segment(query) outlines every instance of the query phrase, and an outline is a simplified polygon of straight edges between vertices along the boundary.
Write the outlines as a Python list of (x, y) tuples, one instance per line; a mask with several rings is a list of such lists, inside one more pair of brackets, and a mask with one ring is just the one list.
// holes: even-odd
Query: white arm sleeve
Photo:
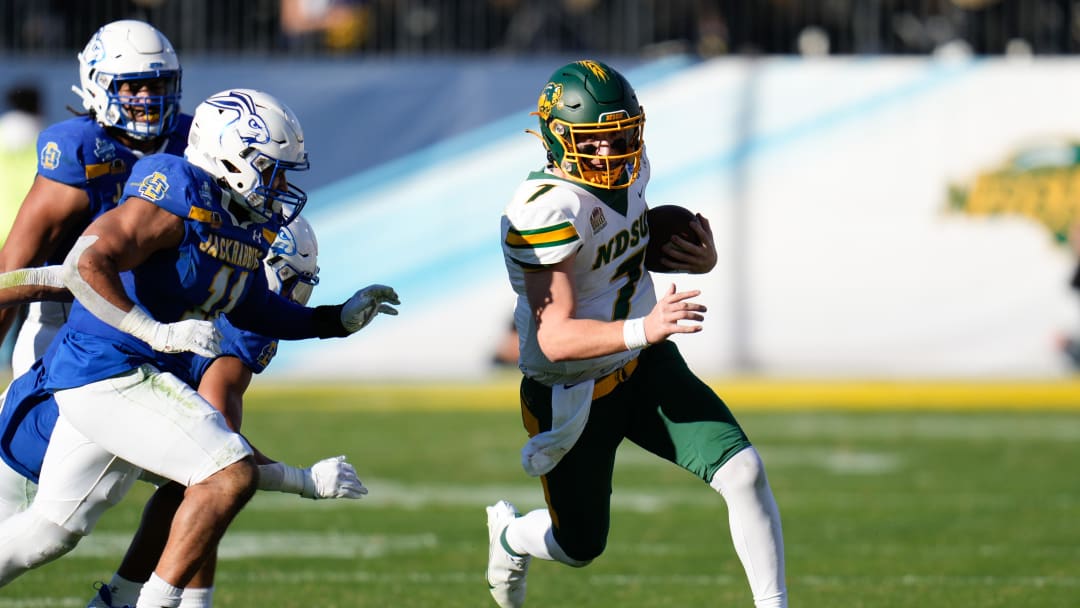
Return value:
[(46, 266), (42, 267), (18, 269), (0, 274), (0, 288), (6, 288), (24, 286), (42, 286), (58, 288), (65, 288), (63, 277), (63, 270), (61, 266)]
[[(135, 334), (122, 326), (127, 316), (139, 308), (134, 306), (131, 311), (125, 311), (109, 302), (84, 280), (78, 269), (79, 260), (85, 251), (98, 240), (98, 236), (80, 236), (75, 243), (66, 257), (62, 266), (62, 273), (63, 283), (72, 293), (90, 312), (109, 325), (148, 341), (142, 336)], [(146, 326), (136, 317), (130, 323), (141, 328)]]
[(80, 236), (65, 259), (62, 268), (63, 283), (87, 310), (107, 324), (144, 341), (155, 351), (169, 353), (188, 351), (204, 357), (211, 358), (221, 354), (221, 335), (212, 321), (190, 319), (171, 323), (160, 323), (135, 304), (128, 312), (112, 304), (85, 281), (78, 269), (80, 256), (97, 240), (98, 236)]

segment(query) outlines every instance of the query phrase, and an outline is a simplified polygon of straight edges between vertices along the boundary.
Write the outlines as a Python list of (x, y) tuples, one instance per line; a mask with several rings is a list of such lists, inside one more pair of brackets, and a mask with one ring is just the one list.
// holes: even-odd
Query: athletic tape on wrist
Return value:
[(646, 335), (644, 325), (644, 317), (624, 320), (623, 333), (624, 342), (627, 350), (632, 350), (642, 348), (649, 345)]
[(265, 491), (282, 491), (282, 487), (284, 479), (284, 466), (280, 461), (268, 464), (258, 465), (259, 475), (258, 489)]
[(281, 475), (281, 481), (277, 490), (281, 492), (295, 494), (307, 497), (309, 493), (313, 493), (313, 483), (310, 479), (310, 472), (281, 462), (277, 462), (272, 465), (260, 465), (260, 471), (265, 466), (273, 466)]
[(153, 348), (160, 348), (166, 345), (156, 344), (157, 333), (162, 324), (158, 322), (151, 317), (138, 306), (136, 305), (122, 317), (120, 321), (116, 326), (120, 330), (148, 343)]

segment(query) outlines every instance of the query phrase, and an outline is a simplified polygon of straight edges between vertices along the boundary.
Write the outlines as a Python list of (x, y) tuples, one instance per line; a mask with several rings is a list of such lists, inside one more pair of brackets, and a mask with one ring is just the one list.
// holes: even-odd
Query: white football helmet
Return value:
[(307, 220), (300, 216), (295, 216), (290, 224), (281, 228), (264, 263), (265, 273), (271, 290), (302, 305), (307, 305), (313, 288), (319, 282), (318, 251), (318, 244), (313, 230)]
[[(181, 66), (170, 41), (150, 24), (135, 20), (119, 20), (101, 27), (92, 37), (82, 52), (78, 54), (81, 88), (73, 85), (72, 89), (82, 100), (84, 109), (92, 113), (97, 122), (105, 127), (115, 127), (121, 129), (134, 138), (144, 140), (170, 134), (175, 128), (180, 111), (181, 83)], [(120, 94), (121, 84), (137, 80), (149, 86), (154, 93), (148, 96), (136, 96), (137, 90), (125, 95)]]
[(267, 93), (248, 89), (230, 89), (211, 96), (196, 108), (185, 154), (186, 160), (208, 172), (233, 191), (264, 222), (274, 220), (284, 225), (299, 214), (308, 196), (300, 189), (284, 180), (284, 171), (303, 171), (309, 168), (303, 132), (297, 117), (286, 105)]

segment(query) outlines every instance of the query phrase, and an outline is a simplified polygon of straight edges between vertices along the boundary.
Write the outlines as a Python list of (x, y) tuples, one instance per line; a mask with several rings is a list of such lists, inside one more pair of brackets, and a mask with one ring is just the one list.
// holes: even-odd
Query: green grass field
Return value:
[[(782, 410), (753, 405), (741, 410), (738, 399), (728, 398), (764, 458), (783, 518), (792, 607), (1076, 607), (1080, 599), (1080, 410), (1031, 402), (1028, 409), (931, 409), (922, 401), (917, 409), (801, 408), (790, 402)], [(515, 385), (508, 382), (474, 388), (255, 390), (248, 403), (244, 430), (267, 453), (296, 465), (344, 452), (372, 492), (360, 501), (311, 501), (284, 494), (259, 494), (235, 522), (222, 545), (215, 605), (223, 608), (492, 607), (483, 577), (487, 546), (484, 506), (500, 498), (512, 499), (522, 511), (542, 505), (540, 485), (521, 471), (517, 455), (524, 438), (515, 404)], [(729, 540), (724, 502), (703, 483), (627, 444), (620, 453), (613, 500), (613, 525), (606, 554), (586, 569), (575, 570), (555, 563), (534, 562), (529, 581), (530, 606), (752, 606), (749, 591)], [(0, 608), (84, 607), (94, 581), (109, 577), (135, 525), (150, 489), (141, 483), (73, 553), (0, 589)]]

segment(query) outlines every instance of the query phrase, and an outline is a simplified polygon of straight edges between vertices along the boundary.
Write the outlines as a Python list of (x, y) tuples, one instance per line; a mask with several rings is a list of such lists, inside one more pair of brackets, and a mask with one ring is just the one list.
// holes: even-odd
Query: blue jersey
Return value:
[(3, 407), (0, 411), (0, 458), (12, 469), (36, 484), (46, 449), (58, 416), (58, 409), (52, 394), (44, 388), (45, 370), (42, 359), (38, 359), (28, 371), (11, 382), (5, 394)]
[[(134, 270), (122, 273), (121, 279), (129, 297), (159, 322), (169, 323), (192, 318), (212, 319), (229, 312), (229, 321), (238, 328), (274, 338), (300, 339), (326, 335), (342, 335), (317, 318), (317, 309), (304, 307), (269, 291), (261, 262), (278, 230), (278, 225), (253, 223), (240, 216), (240, 207), (210, 174), (183, 159), (162, 153), (144, 158), (135, 165), (124, 196), (142, 198), (183, 219), (184, 233), (179, 246), (153, 253)], [(51, 391), (86, 385), (133, 369), (147, 362), (173, 372), (175, 365), (160, 365), (160, 356), (144, 342), (101, 321), (76, 300), (64, 331), (57, 338), (60, 344), (46, 360), (46, 385)], [(337, 312), (329, 310), (320, 318), (337, 317)]]
[[(105, 128), (88, 116), (79, 116), (46, 127), (38, 137), (38, 174), (55, 181), (84, 190), (89, 198), (89, 212), (86, 223), (118, 204), (126, 181), (137, 159), (136, 153), (109, 135)], [(178, 156), (184, 153), (192, 120), (190, 115), (180, 114), (176, 129), (165, 142), (162, 152)], [(72, 231), (65, 242), (59, 244), (48, 264), (60, 264), (85, 224)]]
[[(257, 374), (263, 372), (277, 352), (278, 341), (252, 332), (239, 329), (232, 325), (225, 316), (220, 316), (214, 321), (223, 338), (221, 343), (223, 355), (237, 357), (248, 369)], [(214, 359), (198, 356), (191, 353), (178, 353), (174, 355), (164, 355), (159, 354), (159, 359), (178, 359), (182, 362), (178, 369), (162, 360), (163, 365), (158, 365), (159, 369), (177, 369), (172, 372), (193, 387), (197, 388), (199, 382)]]
[[(155, 154), (137, 162), (123, 193), (123, 199), (133, 196), (148, 200), (184, 219), (185, 231), (181, 244), (174, 250), (157, 252), (135, 270), (121, 274), (126, 293), (160, 322), (171, 322), (185, 318), (213, 318), (223, 336), (222, 353), (239, 358), (254, 374), (263, 371), (276, 352), (277, 340), (254, 333), (249, 329), (275, 329), (280, 337), (305, 338), (317, 335), (312, 311), (268, 291), (261, 264), (278, 226), (243, 222), (226, 209), (230, 199), (210, 175), (179, 157)], [(10, 385), (0, 415), (0, 456), (10, 467), (35, 482), (58, 414), (52, 391), (103, 379), (146, 363), (173, 374), (195, 388), (212, 361), (189, 353), (164, 354), (153, 351), (144, 342), (103, 323), (76, 301), (69, 320), (42, 359)], [(223, 314), (231, 311), (248, 326), (246, 330), (235, 327)]]
[[(230, 194), (221, 188), (210, 174), (181, 158), (168, 155), (152, 155), (137, 162), (124, 191), (124, 199), (138, 196), (184, 219), (184, 235), (178, 247), (156, 252), (136, 268), (121, 275), (128, 296), (159, 322), (167, 323), (192, 318), (210, 319), (230, 311), (253, 292), (255, 299), (265, 298), (268, 290), (261, 264), (277, 231), (276, 225), (250, 223), (234, 216)], [(94, 382), (157, 360), (159, 356), (146, 343), (103, 322), (76, 301), (64, 332), (57, 338), (61, 343), (47, 363), (47, 386), (53, 390), (75, 387)]]

